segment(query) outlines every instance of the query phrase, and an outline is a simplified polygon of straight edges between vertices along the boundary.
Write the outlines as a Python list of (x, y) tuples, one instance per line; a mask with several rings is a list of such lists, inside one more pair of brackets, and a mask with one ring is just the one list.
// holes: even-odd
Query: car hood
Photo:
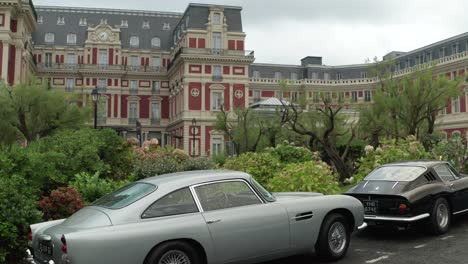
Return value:
[(312, 197), (318, 196), (322, 196), (324, 195), (320, 193), (306, 192), (283, 192), (279, 193), (273, 193), (273, 194), (278, 201), (290, 200), (297, 199)]
[(410, 182), (383, 181), (364, 181), (347, 191), (346, 194), (370, 194), (391, 195), (399, 195), (407, 191), (407, 188)]

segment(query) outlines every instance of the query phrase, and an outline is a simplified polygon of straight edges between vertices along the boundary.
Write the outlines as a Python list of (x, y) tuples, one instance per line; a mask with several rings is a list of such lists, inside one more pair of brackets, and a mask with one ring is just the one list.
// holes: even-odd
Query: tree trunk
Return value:
[(329, 156), (330, 160), (337, 171), (339, 175), (339, 181), (342, 182), (352, 176), (353, 170), (345, 161), (340, 155), (338, 151), (334, 146), (333, 144), (329, 142), (325, 142), (323, 145), (324, 149), (328, 156)]

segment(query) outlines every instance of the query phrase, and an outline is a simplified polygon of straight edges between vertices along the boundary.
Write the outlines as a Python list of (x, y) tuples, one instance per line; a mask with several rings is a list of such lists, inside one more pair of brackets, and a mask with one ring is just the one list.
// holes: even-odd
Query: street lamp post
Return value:
[(99, 93), (97, 88), (94, 88), (92, 91), (91, 96), (92, 94), (92, 99), (94, 103), (94, 129), (98, 128), (97, 127), (97, 119), (98, 103), (100, 99), (101, 94)]
[(192, 120), (192, 157), (195, 157), (195, 142), (196, 126), (195, 128), (196, 124), (196, 120), (194, 117)]

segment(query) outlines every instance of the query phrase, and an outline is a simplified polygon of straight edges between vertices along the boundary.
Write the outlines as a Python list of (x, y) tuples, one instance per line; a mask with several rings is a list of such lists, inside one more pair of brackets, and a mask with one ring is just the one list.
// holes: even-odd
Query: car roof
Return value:
[(227, 170), (201, 170), (199, 171), (189, 171), (160, 175), (140, 180), (140, 182), (144, 182), (153, 184), (159, 186), (167, 184), (175, 185), (180, 186), (188, 186), (208, 182), (220, 180), (241, 179), (245, 180), (250, 181), (251, 177), (249, 174), (242, 172)]
[(403, 161), (391, 163), (383, 165), (384, 166), (422, 166), (428, 168), (434, 167), (434, 166), (443, 164), (447, 164), (447, 162), (446, 161), (428, 160), (421, 160), (417, 161)]

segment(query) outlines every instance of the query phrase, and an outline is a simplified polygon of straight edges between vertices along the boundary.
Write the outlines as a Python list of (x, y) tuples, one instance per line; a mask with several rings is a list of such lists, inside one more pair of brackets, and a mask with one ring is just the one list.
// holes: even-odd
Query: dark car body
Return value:
[(363, 203), (365, 210), (365, 221), (370, 225), (374, 224), (391, 223), (401, 225), (419, 221), (425, 219), (430, 220), (434, 213), (434, 207), (437, 200), (442, 199), (448, 203), (449, 211), (450, 216), (462, 213), (468, 211), (468, 179), (467, 175), (459, 174), (449, 163), (442, 161), (409, 161), (389, 164), (379, 167), (371, 173), (360, 183), (345, 193), (358, 199)]

